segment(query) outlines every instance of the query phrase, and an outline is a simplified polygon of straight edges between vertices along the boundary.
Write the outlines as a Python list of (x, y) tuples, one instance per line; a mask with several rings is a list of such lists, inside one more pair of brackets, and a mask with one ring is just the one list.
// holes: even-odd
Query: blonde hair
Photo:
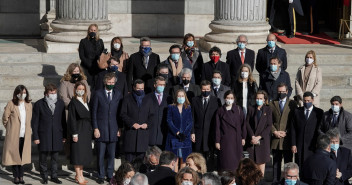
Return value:
[(248, 68), (249, 72), (248, 79), (248, 81), (251, 85), (253, 82), (257, 82), (256, 81), (253, 76), (252, 74), (252, 70), (250, 66), (251, 65), (246, 64), (242, 64), (237, 74), (238, 74), (238, 82), (242, 83), (243, 81), (243, 79), (241, 77), (241, 72), (244, 67)]
[(268, 95), (267, 95), (266, 91), (262, 90), (259, 90), (256, 94), (256, 98), (257, 96), (257, 95), (262, 94), (264, 97), (264, 101), (265, 99), (264, 104), (264, 105), (268, 105), (269, 103), (268, 99)]
[(80, 80), (87, 80), (87, 78), (84, 73), (82, 69), (79, 64), (75, 63), (71, 63), (68, 67), (64, 75), (60, 81), (60, 82), (65, 81), (71, 81), (73, 72), (75, 69), (76, 68), (78, 67), (80, 72), (80, 76), (81, 76)]
[(85, 37), (89, 38), (89, 31), (91, 27), (96, 27), (97, 31), (96, 29), (96, 33), (95, 40), (99, 40), (100, 36), (99, 38), (99, 32), (98, 25), (96, 24), (90, 24), (87, 30), (87, 36)]
[(305, 56), (306, 59), (308, 55), (311, 54), (313, 55), (314, 62), (313, 63), (315, 67), (319, 66), (317, 64), (316, 54), (315, 51), (311, 50), (307, 52)]
[(188, 159), (192, 159), (195, 165), (198, 169), (199, 172), (203, 174), (207, 172), (206, 161), (202, 154), (194, 152), (195, 153), (191, 153), (186, 159), (186, 160)]
[(85, 92), (83, 96), (82, 97), (83, 100), (86, 104), (87, 102), (87, 98), (88, 100), (87, 95), (87, 88), (85, 84), (82, 82), (80, 81), (76, 83), (74, 87), (74, 98), (77, 98), (78, 95), (77, 95), (76, 91), (79, 85), (80, 87), (81, 85), (84, 86), (84, 90)]
[(177, 173), (175, 179), (176, 177), (176, 185), (182, 185), (182, 183), (183, 175), (187, 173), (192, 174), (193, 184), (195, 185), (199, 183), (199, 179), (198, 175), (196, 171), (189, 167), (185, 167), (183, 168)]

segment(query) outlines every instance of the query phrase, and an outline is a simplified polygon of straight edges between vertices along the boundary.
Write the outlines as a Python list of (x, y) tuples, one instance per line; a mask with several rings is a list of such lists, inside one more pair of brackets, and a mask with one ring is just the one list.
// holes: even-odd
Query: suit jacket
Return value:
[(216, 70), (220, 71), (222, 75), (222, 79), (221, 84), (228, 86), (231, 84), (231, 80), (229, 67), (226, 63), (219, 60), (216, 64), (212, 61), (210, 61), (206, 63), (203, 64), (202, 75), (202, 80), (207, 80), (211, 82), (212, 82), (213, 74), (214, 70)]
[[(231, 84), (235, 83), (239, 74), (238, 75), (239, 70), (242, 65), (242, 63), (241, 58), (238, 47), (236, 49), (228, 51), (227, 54), (226, 59), (226, 63), (228, 64), (230, 71), (231, 80)], [(254, 65), (255, 53), (253, 50), (246, 48), (245, 54), (245, 58), (244, 63), (250, 65), (252, 72), (254, 69)]]
[[(124, 123), (124, 127), (125, 131), (124, 136), (124, 152), (144, 152), (147, 150), (149, 142), (149, 131), (152, 127), (153, 122), (152, 122), (154, 114), (155, 115), (150, 99), (144, 97), (142, 103), (141, 107), (138, 107), (137, 103), (135, 99), (131, 93), (126, 96), (123, 101), (121, 111), (121, 117)], [(147, 129), (139, 129), (137, 130), (132, 127), (134, 123), (141, 124), (145, 123), (148, 125)]]
[(280, 48), (280, 47), (276, 45), (273, 53), (270, 53), (269, 49), (267, 46), (263, 48), (258, 50), (258, 52), (256, 60), (256, 69), (260, 74), (264, 73), (268, 68), (269, 70), (270, 62), (270, 58), (274, 57), (278, 57), (282, 61), (281, 66), (282, 69), (285, 70), (287, 69), (287, 54), (285, 50), (286, 49)]
[(212, 96), (216, 96), (220, 101), (221, 105), (224, 105), (225, 103), (224, 94), (229, 90), (231, 90), (230, 87), (224, 85), (220, 85), (220, 88), (219, 88), (217, 93), (215, 95), (215, 90), (213, 85), (211, 88), (211, 94)]
[[(188, 90), (186, 93), (187, 97), (190, 102), (192, 102), (192, 99), (195, 97), (200, 95), (201, 93), (200, 87), (198, 85), (192, 84), (190, 82)], [(172, 90), (172, 93), (171, 93), (174, 98), (175, 96), (175, 94), (178, 89), (184, 89), (184, 88), (183, 84), (179, 84), (179, 85), (174, 86)]]
[(152, 53), (149, 57), (148, 65), (146, 69), (143, 63), (143, 54), (140, 52), (136, 52), (130, 56), (127, 68), (127, 83), (130, 93), (132, 90), (132, 88), (134, 80), (139, 79), (143, 80), (145, 83), (145, 92), (148, 93), (152, 91), (154, 82), (153, 81), (156, 74), (156, 68), (160, 62), (160, 58), (158, 54)]
[(173, 170), (168, 167), (160, 166), (158, 166), (156, 170), (152, 172), (147, 173), (146, 175), (148, 178), (149, 185), (174, 185), (175, 183), (175, 178), (176, 174)]
[[(256, 82), (251, 82), (253, 83), (247, 83), (248, 88), (247, 101), (247, 106), (255, 106), (256, 104), (256, 94), (258, 90), (258, 86)], [(243, 107), (243, 83), (240, 82), (236, 80), (233, 85), (234, 92), (236, 97), (237, 105)]]
[(59, 99), (57, 101), (55, 104), (55, 109), (53, 115), (47, 103), (43, 97), (35, 103), (33, 109), (31, 125), (32, 123), (32, 132), (33, 132), (32, 136), (33, 140), (40, 140), (39, 151), (61, 151), (63, 148), (63, 138), (67, 138), (67, 129), (65, 109), (65, 105), (63, 101)]
[[(291, 150), (291, 146), (290, 137), (288, 134), (290, 133), (290, 121), (292, 120), (294, 113), (294, 111), (297, 107), (297, 102), (286, 97), (286, 101), (282, 113), (281, 112), (279, 100), (276, 100), (269, 103), (270, 107), (272, 111), (273, 121), (272, 129), (271, 130), (272, 136), (271, 145), (271, 149), (284, 150)], [(276, 131), (285, 131), (286, 133), (286, 137), (282, 138), (276, 138), (274, 134), (272, 134)]]
[(298, 107), (300, 108), (295, 109), (294, 115), (291, 124), (290, 132), (291, 138), (291, 146), (297, 146), (297, 152), (296, 156), (297, 158), (296, 163), (301, 167), (306, 159), (313, 154), (316, 148), (316, 144), (317, 138), (319, 134), (319, 127), (321, 122), (323, 118), (323, 114), (324, 114), (323, 110), (316, 107), (313, 108), (307, 120), (306, 121), (304, 109), (303, 107)]
[(323, 84), (322, 79), (322, 72), (321, 68), (318, 67), (313, 65), (311, 72), (310, 72), (308, 81), (305, 89), (303, 88), (304, 80), (304, 75), (305, 67), (303, 64), (298, 70), (295, 81), (295, 87), (296, 95), (298, 95), (300, 106), (303, 106), (303, 96), (304, 92), (309, 91), (316, 95), (318, 95), (314, 97), (314, 102), (313, 104), (318, 107), (319, 107), (320, 101), (320, 92)]
[(336, 181), (335, 185), (341, 185), (346, 184), (344, 185), (349, 185), (349, 178), (351, 178), (352, 176), (352, 163), (351, 150), (340, 146), (337, 152), (337, 158), (333, 151), (330, 152), (330, 158), (334, 160), (336, 162), (337, 168), (342, 174), (341, 178), (340, 179), (336, 179)]
[(302, 169), (302, 181), (310, 185), (333, 185), (335, 184), (336, 170), (337, 169), (335, 161), (333, 161), (330, 157), (330, 153), (324, 150), (320, 149), (318, 150), (317, 150), (315, 154), (311, 155), (304, 163), (301, 169)]
[[(117, 72), (116, 75), (117, 80), (114, 87), (115, 92), (116, 90), (120, 92), (123, 98), (124, 97), (128, 94), (128, 88), (126, 78), (126, 74), (122, 72)], [(104, 80), (104, 76), (111, 71), (107, 70), (105, 70), (101, 72), (97, 75), (97, 79), (95, 82), (95, 90), (101, 89), (105, 89)]]
[(323, 121), (321, 125), (320, 130), (322, 133), (325, 133), (330, 129), (337, 127), (340, 133), (340, 144), (344, 147), (349, 149), (352, 150), (352, 114), (347, 111), (342, 107), (339, 114), (337, 126), (336, 124), (333, 128), (332, 124), (333, 118), (333, 113), (331, 109), (330, 109), (324, 113), (324, 116)]
[[(286, 185), (284, 177), (281, 181), (277, 182), (273, 182), (272, 185)], [(297, 180), (296, 185), (309, 185), (299, 180)]]
[(269, 70), (266, 71), (260, 75), (260, 84), (259, 88), (260, 90), (264, 90), (268, 93), (269, 99), (269, 100), (273, 100), (278, 98), (277, 95), (277, 87), (280, 83), (284, 83), (286, 84), (288, 88), (288, 92), (287, 97), (290, 97), (292, 93), (292, 90), (290, 78), (289, 74), (285, 71), (281, 70), (280, 73), (279, 77), (275, 80), (273, 76)]
[[(272, 125), (272, 111), (270, 107), (265, 105), (263, 106), (262, 107), (262, 112), (261, 116), (259, 120), (257, 118), (258, 111), (256, 107), (248, 107), (247, 110), (246, 125), (247, 123), (246, 129), (247, 127), (247, 136), (245, 148), (249, 154), (250, 158), (256, 162), (258, 164), (265, 163), (269, 161), (270, 159), (270, 133)], [(251, 142), (252, 136), (261, 136), (260, 145), (255, 145), (254, 148)]]
[(100, 137), (96, 139), (96, 141), (105, 142), (115, 142), (118, 140), (117, 133), (119, 128), (118, 123), (118, 112), (122, 95), (118, 90), (112, 90), (112, 100), (109, 102), (105, 89), (98, 89), (95, 93), (91, 101), (92, 127), (94, 129), (98, 129), (100, 133)]
[(193, 132), (195, 135), (195, 139), (196, 141), (194, 147), (195, 151), (200, 152), (210, 151), (209, 150), (209, 148), (213, 148), (215, 141), (214, 134), (215, 136), (215, 117), (217, 109), (221, 106), (220, 102), (217, 97), (213, 96), (209, 96), (208, 103), (207, 107), (204, 110), (203, 105), (203, 98), (202, 96), (198, 96), (192, 99), (192, 111), (194, 124), (193, 125)]

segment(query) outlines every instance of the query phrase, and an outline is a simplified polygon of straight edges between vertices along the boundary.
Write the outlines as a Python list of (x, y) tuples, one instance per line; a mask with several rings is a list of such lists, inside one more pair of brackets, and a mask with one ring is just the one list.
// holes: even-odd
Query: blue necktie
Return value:
[(284, 104), (285, 105), (283, 101), (280, 101), (280, 112), (282, 113), (284, 108)]

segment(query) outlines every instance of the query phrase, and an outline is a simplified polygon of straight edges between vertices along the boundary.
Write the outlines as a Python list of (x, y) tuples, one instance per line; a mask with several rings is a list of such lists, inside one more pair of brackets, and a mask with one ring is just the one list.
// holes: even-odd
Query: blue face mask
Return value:
[(159, 93), (163, 93), (163, 92), (165, 88), (164, 86), (157, 86), (156, 91)]
[(185, 102), (185, 97), (177, 97), (177, 103), (182, 104)]
[(257, 99), (256, 102), (257, 105), (259, 106), (263, 105), (264, 101), (262, 100)]
[(187, 44), (185, 44), (189, 47), (193, 47), (194, 45), (194, 41), (187, 41)]
[(330, 144), (331, 148), (331, 150), (336, 151), (339, 149), (339, 144)]
[(243, 43), (239, 42), (238, 44), (238, 48), (242, 50), (243, 49), (247, 46)]
[(297, 181), (298, 180), (286, 179), (285, 178), (285, 183), (288, 185), (295, 185)]
[(134, 91), (137, 96), (141, 96), (145, 94), (144, 90), (136, 90)]
[(214, 85), (219, 86), (221, 83), (221, 79), (217, 78), (212, 78), (212, 81)]
[(304, 107), (307, 109), (308, 109), (312, 106), (312, 102), (307, 102), (309, 103), (304, 103)]
[(171, 60), (176, 61), (178, 61), (180, 56), (179, 54), (171, 54)]
[(236, 185), (236, 181), (235, 183), (229, 185)]
[(336, 113), (340, 112), (340, 107), (336, 105), (332, 105), (331, 108), (332, 109), (334, 113)]
[(270, 65), (270, 69), (272, 72), (276, 72), (278, 68), (278, 66), (276, 65)]
[(150, 52), (151, 51), (151, 47), (143, 47), (143, 53), (146, 54)]
[(118, 70), (118, 66), (112, 65), (114, 66), (110, 66), (110, 70), (114, 72)]
[(269, 48), (271, 48), (275, 47), (275, 41), (267, 41), (267, 44)]

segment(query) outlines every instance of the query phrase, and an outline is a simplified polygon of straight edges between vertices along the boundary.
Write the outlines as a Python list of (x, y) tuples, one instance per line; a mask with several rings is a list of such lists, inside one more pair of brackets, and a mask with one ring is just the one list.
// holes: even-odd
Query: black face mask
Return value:
[(161, 76), (166, 80), (164, 81), (168, 81), (168, 74), (159, 74), (159, 76)]
[(75, 80), (80, 78), (80, 74), (72, 74), (71, 76), (73, 81), (77, 81)]
[(96, 37), (96, 33), (95, 32), (91, 32), (88, 34), (91, 39), (95, 38)]
[(283, 99), (287, 97), (287, 93), (279, 93), (278, 95), (280, 99)]
[(202, 91), (202, 96), (204, 97), (208, 97), (210, 95), (210, 91)]
[(190, 82), (190, 80), (182, 80), (182, 82), (184, 85), (188, 85)]

